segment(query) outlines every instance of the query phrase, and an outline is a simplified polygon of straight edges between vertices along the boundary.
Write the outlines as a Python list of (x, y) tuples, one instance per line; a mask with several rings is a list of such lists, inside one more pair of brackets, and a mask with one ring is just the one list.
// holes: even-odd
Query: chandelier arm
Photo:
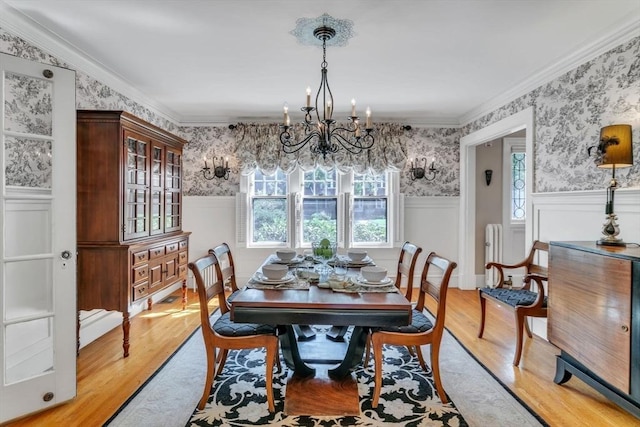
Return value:
[(320, 140), (321, 136), (319, 132), (315, 130), (310, 132), (301, 140), (297, 142), (293, 141), (288, 130), (284, 130), (280, 135), (280, 141), (283, 147), (283, 151), (288, 154), (294, 153), (298, 151), (302, 148), (311, 140), (316, 136)]
[[(372, 148), (375, 140), (371, 132), (365, 132), (364, 137), (355, 137), (355, 141), (346, 138), (337, 131), (340, 131), (355, 134), (356, 130), (342, 127), (338, 127), (333, 129), (330, 133), (330, 138), (335, 137), (340, 139), (346, 143), (344, 145), (341, 141), (343, 147), (347, 148), (346, 144), (350, 146), (358, 149), (358, 153), (366, 149)], [(358, 154), (351, 151), (349, 151), (353, 154)]]
[[(361, 145), (359, 140), (357, 139), (353, 141), (346, 138), (342, 135), (337, 133), (332, 133), (330, 137), (331, 139), (336, 141), (346, 150), (352, 154), (359, 154), (366, 148)], [(336, 145), (335, 142), (332, 144)]]

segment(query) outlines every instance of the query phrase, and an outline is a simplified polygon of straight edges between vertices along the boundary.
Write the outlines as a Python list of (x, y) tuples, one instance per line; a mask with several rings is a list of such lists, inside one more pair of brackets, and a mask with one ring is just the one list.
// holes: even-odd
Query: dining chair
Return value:
[[(422, 251), (422, 248), (408, 241), (406, 241), (401, 248), (398, 260), (397, 269), (395, 280), (395, 285), (398, 289), (402, 289), (403, 283), (407, 288), (405, 292), (405, 296), (408, 301), (412, 300), (414, 274), (417, 261), (419, 256)], [(364, 366), (367, 367), (369, 362), (371, 345), (371, 336), (369, 335), (367, 339), (365, 354)], [(408, 346), (407, 349), (412, 356), (415, 355), (415, 350), (412, 346)]]
[(239, 289), (237, 284), (235, 270), (234, 262), (230, 247), (227, 243), (223, 243), (209, 250), (208, 253), (215, 256), (218, 261), (215, 268), (218, 276), (224, 285), (231, 289), (231, 293), (226, 298), (227, 306), (230, 307), (230, 304)]
[[(411, 324), (407, 326), (381, 327), (372, 328), (371, 337), (374, 355), (375, 367), (375, 383), (372, 407), (377, 408), (381, 391), (382, 379), (382, 353), (384, 344), (411, 347), (415, 348), (421, 368), (428, 372), (420, 346), (430, 344), (430, 350), (431, 368), (437, 393), (443, 403), (447, 403), (448, 399), (441, 382), (439, 363), (440, 346), (445, 324), (446, 304), (447, 291), (452, 271), (457, 267), (456, 263), (431, 252), (426, 259), (420, 281), (418, 301), (412, 311)], [(437, 304), (434, 315), (435, 323), (424, 314), (427, 298), (432, 299)]]
[[(229, 350), (260, 348), (266, 348), (266, 369), (265, 374), (267, 399), (269, 411), (274, 412), (272, 373), (275, 359), (278, 354), (278, 339), (275, 326), (262, 324), (237, 323), (230, 319), (230, 313), (225, 296), (224, 285), (219, 274), (212, 279), (212, 268), (219, 268), (218, 261), (215, 255), (209, 254), (188, 264), (196, 281), (199, 299), (202, 331), (207, 355), (207, 371), (203, 394), (198, 405), (198, 409), (204, 409), (211, 391), (213, 381), (223, 370), (227, 356)], [(211, 317), (216, 305), (210, 303), (216, 296), (218, 300), (218, 304), (221, 315), (211, 324)], [(220, 351), (220, 357), (216, 358), (216, 350)], [(216, 372), (216, 362), (219, 366)]]
[[(492, 300), (499, 306), (509, 308), (514, 310), (516, 325), (516, 344), (513, 365), (518, 367), (521, 357), (523, 342), (523, 329), (527, 332), (529, 339), (533, 337), (526, 317), (547, 317), (547, 298), (545, 294), (544, 282), (548, 281), (548, 272), (547, 267), (540, 265), (538, 259), (542, 254), (548, 254), (549, 244), (545, 242), (535, 241), (528, 255), (523, 261), (511, 265), (493, 262), (486, 264), (486, 269), (496, 268), (498, 272), (498, 281), (493, 288), (486, 287), (478, 289), (481, 317), (478, 338), (482, 338), (484, 330), (487, 300)], [(522, 287), (516, 288), (510, 288), (505, 285), (505, 270), (521, 269), (525, 268), (525, 273)], [(536, 283), (535, 288), (531, 287), (531, 280)]]
[(410, 302), (412, 297), (414, 276), (416, 264), (419, 256), (423, 249), (408, 241), (406, 241), (401, 248), (400, 254), (399, 256), (395, 281), (395, 285), (399, 290), (403, 285), (407, 287), (405, 292), (405, 296)]

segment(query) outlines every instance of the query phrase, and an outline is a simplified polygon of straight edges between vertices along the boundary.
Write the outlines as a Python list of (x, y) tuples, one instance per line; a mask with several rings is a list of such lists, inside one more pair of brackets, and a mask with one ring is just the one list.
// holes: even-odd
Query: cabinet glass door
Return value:
[(162, 234), (164, 232), (162, 219), (163, 217), (163, 199), (162, 201), (164, 183), (163, 178), (163, 163), (162, 165), (164, 149), (162, 145), (152, 143), (151, 150), (151, 169), (150, 212), (150, 235)]
[(137, 137), (133, 134), (125, 134), (126, 176), (124, 196), (124, 231), (123, 236), (124, 240), (147, 236), (149, 235), (149, 207), (148, 203), (149, 183), (149, 161), (150, 141)]
[(181, 191), (182, 169), (181, 161), (182, 157), (179, 151), (167, 148), (166, 153), (166, 170), (165, 193), (165, 232), (177, 231), (181, 229)]

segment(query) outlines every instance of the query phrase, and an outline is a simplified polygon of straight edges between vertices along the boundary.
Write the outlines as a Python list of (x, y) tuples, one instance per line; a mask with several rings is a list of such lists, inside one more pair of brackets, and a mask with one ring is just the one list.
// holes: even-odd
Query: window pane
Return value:
[(337, 195), (336, 174), (335, 169), (328, 172), (318, 168), (313, 171), (305, 172), (304, 177), (304, 196), (333, 196)]
[(287, 229), (286, 198), (253, 198), (252, 203), (253, 233), (253, 242), (287, 242)]
[(337, 242), (337, 198), (305, 198), (303, 201), (303, 240), (308, 243), (324, 239), (328, 239), (332, 242)]
[(386, 174), (379, 175), (355, 174), (353, 184), (354, 187), (353, 192), (354, 196), (387, 196), (387, 185)]
[(387, 198), (354, 198), (353, 221), (353, 242), (358, 243), (379, 243), (387, 241)]
[(287, 176), (279, 169), (272, 175), (265, 175), (259, 170), (254, 173), (254, 181), (253, 194), (259, 196), (281, 196), (287, 194)]
[(525, 179), (526, 175), (525, 162), (525, 153), (512, 153), (511, 158), (512, 167), (511, 184), (511, 197), (512, 201), (511, 218), (513, 220), (524, 220), (526, 217), (525, 205), (526, 199), (526, 183)]

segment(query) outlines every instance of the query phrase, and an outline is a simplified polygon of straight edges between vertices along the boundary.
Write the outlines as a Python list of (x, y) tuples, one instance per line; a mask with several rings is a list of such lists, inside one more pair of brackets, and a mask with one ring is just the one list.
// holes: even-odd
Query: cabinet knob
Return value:
[(621, 329), (623, 332), (627, 332), (629, 331), (629, 327), (627, 325), (623, 325), (622, 324)]

